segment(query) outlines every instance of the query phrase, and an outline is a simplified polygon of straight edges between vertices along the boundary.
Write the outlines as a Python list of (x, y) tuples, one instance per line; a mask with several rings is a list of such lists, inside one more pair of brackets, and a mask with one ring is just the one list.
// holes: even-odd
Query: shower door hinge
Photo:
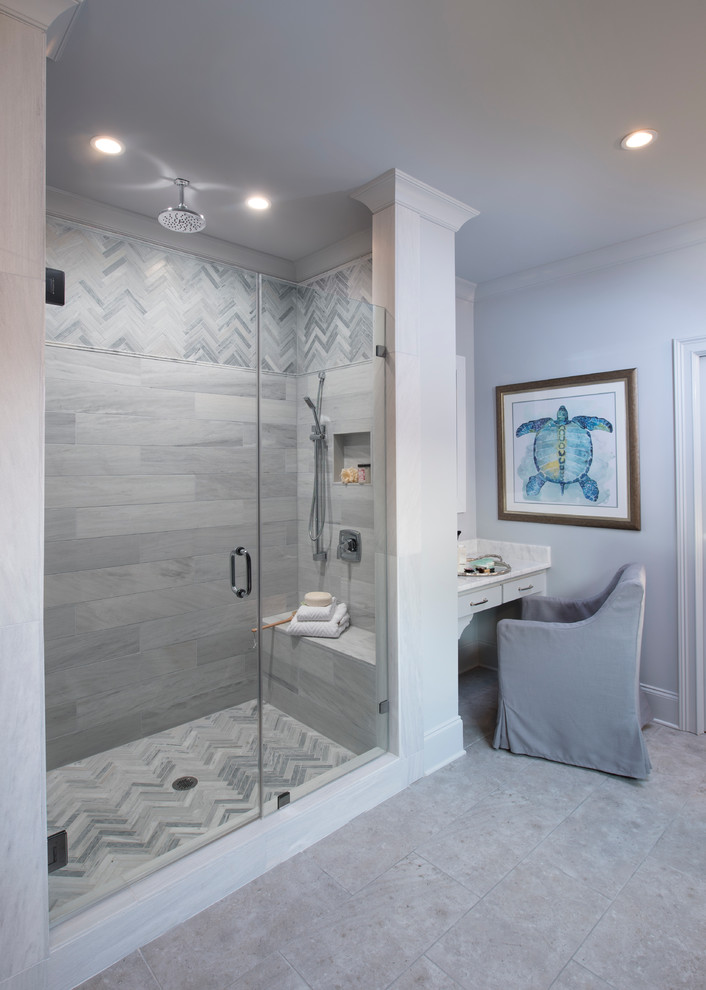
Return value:
[(385, 345), (378, 344), (375, 348), (375, 353), (377, 357), (385, 358), (387, 355), (387, 349)]
[(277, 798), (277, 808), (278, 810), (290, 803), (291, 795), (289, 791), (278, 793)]
[(389, 702), (387, 699), (380, 702), (378, 708), (379, 706), (379, 714), (387, 714), (389, 711)]
[(68, 838), (66, 830), (62, 830), (52, 835), (48, 836), (48, 871), (50, 874), (67, 865), (68, 861)]

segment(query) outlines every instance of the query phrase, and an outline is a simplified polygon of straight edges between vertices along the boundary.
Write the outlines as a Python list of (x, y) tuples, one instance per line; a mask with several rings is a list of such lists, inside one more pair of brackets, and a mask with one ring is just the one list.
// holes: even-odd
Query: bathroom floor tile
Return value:
[(302, 940), (329, 921), (331, 915), (347, 902), (349, 895), (329, 876), (299, 855), (273, 869), (266, 874), (145, 946), (141, 952), (161, 986), (167, 990), (225, 990), (265, 962), (273, 952), (293, 939)]
[(149, 969), (139, 950), (126, 957), (81, 985), (81, 990), (161, 990)]
[(413, 855), (406, 858), (350, 899), (340, 910), (332, 913), (327, 925), (302, 938), (295, 939), (282, 949), (283, 955), (315, 990), (382, 990), (398, 977), (475, 903), (476, 899), (472, 893), (419, 857)]
[(608, 899), (556, 869), (537, 870), (523, 863), (469, 912), (427, 952), (427, 956), (467, 990), (536, 990), (550, 986), (610, 904)]
[(621, 892), (605, 915), (576, 954), (576, 961), (603, 978), (618, 990), (692, 990), (706, 985), (706, 941), (704, 937), (704, 920), (706, 916), (706, 891), (702, 882), (686, 874), (651, 861), (649, 857)]

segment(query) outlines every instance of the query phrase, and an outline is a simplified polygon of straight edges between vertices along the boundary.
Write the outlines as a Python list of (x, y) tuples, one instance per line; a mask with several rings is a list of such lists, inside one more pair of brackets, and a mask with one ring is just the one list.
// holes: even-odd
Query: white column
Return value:
[(373, 212), (373, 302), (386, 310), (389, 375), (388, 406), (388, 529), (390, 564), (390, 646), (392, 743), (409, 761), (411, 780), (463, 755), (462, 724), (458, 714), (456, 547), (455, 353), (455, 232), (478, 211), (397, 170), (391, 170), (352, 194)]
[(48, 950), (47, 863), (44, 757), (44, 690), (42, 634), (43, 534), (43, 379), (44, 307), (44, 97), (45, 29), (50, 20), (70, 4), (57, 0), (0, 1), (0, 127), (1, 223), (0, 238), (0, 544), (3, 553), (0, 569), (0, 751), (4, 778), (0, 796), (3, 859), (0, 883), (0, 990), (38, 990), (44, 985)]

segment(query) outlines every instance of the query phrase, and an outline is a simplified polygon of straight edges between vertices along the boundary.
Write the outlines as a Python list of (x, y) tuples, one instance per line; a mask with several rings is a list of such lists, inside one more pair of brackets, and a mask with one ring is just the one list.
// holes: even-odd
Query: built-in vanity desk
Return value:
[(478, 539), (460, 542), (466, 549), (467, 559), (492, 554), (500, 555), (505, 563), (509, 564), (511, 569), (508, 573), (458, 577), (458, 634), (459, 638), (476, 613), (499, 606), (504, 603), (531, 595), (544, 594), (546, 590), (546, 574), (551, 564), (551, 547)]

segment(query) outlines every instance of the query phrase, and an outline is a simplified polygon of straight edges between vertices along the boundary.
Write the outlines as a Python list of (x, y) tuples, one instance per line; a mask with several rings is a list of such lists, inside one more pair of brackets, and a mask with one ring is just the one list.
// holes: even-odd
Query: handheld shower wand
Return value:
[(308, 395), (304, 397), (304, 401), (311, 410), (314, 418), (314, 426), (311, 431), (310, 438), (314, 443), (314, 479), (308, 532), (310, 540), (314, 543), (313, 560), (326, 560), (327, 552), (320, 544), (325, 522), (325, 468), (326, 427), (322, 425), (320, 420), (323, 388), (325, 377), (325, 372), (319, 372), (319, 383), (316, 405)]

